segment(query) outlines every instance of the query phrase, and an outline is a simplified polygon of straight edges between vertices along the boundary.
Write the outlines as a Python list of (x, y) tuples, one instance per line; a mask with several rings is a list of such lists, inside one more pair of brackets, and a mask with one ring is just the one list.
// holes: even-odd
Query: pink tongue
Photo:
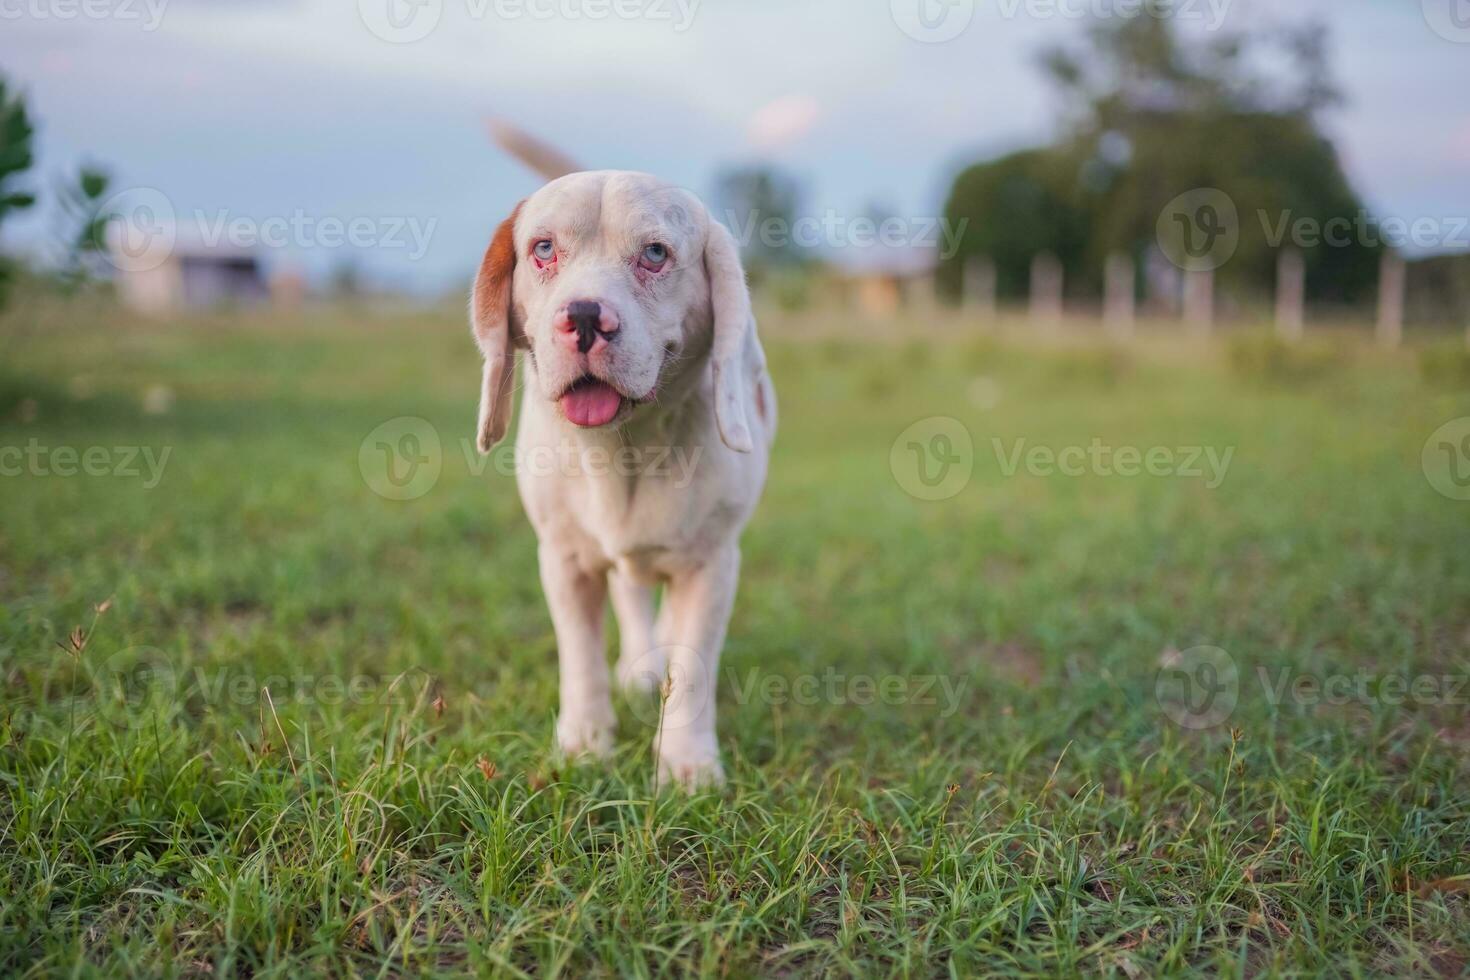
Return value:
[(614, 418), (621, 406), (622, 396), (608, 384), (600, 382), (581, 385), (564, 395), (561, 402), (565, 415), (573, 424), (583, 427), (595, 427), (607, 424)]

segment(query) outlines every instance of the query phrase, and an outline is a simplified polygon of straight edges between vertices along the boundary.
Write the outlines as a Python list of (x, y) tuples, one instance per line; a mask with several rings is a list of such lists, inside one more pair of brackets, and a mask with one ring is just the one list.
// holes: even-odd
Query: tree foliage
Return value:
[[(1335, 148), (1318, 127), (1319, 113), (1339, 100), (1327, 67), (1325, 31), (1315, 25), (1259, 36), (1232, 35), (1195, 43), (1183, 41), (1166, 19), (1145, 16), (1094, 26), (1081, 46), (1051, 48), (1041, 61), (1064, 102), (1065, 136), (1052, 146), (973, 166), (956, 178), (946, 213), (954, 223), (968, 216), (971, 230), (960, 252), (940, 273), (951, 289), (957, 289), (963, 262), (981, 254), (996, 261), (1002, 295), (1023, 295), (1026, 281), (1020, 272), (1038, 250), (1052, 251), (1063, 261), (1073, 291), (1097, 292), (1107, 254), (1121, 252), (1140, 260), (1156, 242), (1156, 223), (1174, 198), (1200, 187), (1222, 190), (1237, 205), (1240, 247), (1219, 275), (1222, 284), (1241, 293), (1270, 293), (1279, 248), (1290, 243), (1290, 226), (1304, 217), (1323, 227), (1334, 218), (1352, 224), (1351, 241), (1339, 247), (1305, 247), (1310, 296), (1348, 302), (1370, 295), (1376, 281), (1376, 236), (1363, 233), (1365, 209), (1342, 170)], [(1262, 63), (1287, 63), (1292, 70), (1264, 73)]]
[[(14, 212), (31, 207), (35, 202), (34, 194), (26, 191), (20, 181), (33, 164), (33, 130), (23, 97), (8, 87), (4, 79), (0, 77), (0, 228)], [(0, 303), (3, 303), (7, 285), (13, 273), (12, 268), (0, 254)]]
[(802, 194), (799, 182), (786, 172), (771, 166), (754, 165), (727, 170), (716, 179), (716, 198), (723, 212), (720, 216), (740, 241), (743, 261), (753, 282), (759, 282), (774, 273), (803, 265), (805, 258), (791, 236), (791, 229), (800, 216), (802, 205)]
[(59, 278), (64, 287), (76, 288), (97, 277), (103, 264), (107, 227), (114, 215), (105, 208), (104, 198), (111, 184), (110, 176), (98, 167), (84, 166), (73, 178), (58, 182), (55, 192), (59, 213), (60, 227), (56, 237), (61, 259)]

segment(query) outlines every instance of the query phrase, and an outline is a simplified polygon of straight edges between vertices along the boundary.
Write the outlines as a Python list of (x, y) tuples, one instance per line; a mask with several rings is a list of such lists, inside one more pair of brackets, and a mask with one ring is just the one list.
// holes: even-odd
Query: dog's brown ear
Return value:
[(477, 447), (481, 453), (486, 453), (503, 438), (509, 425), (514, 377), (514, 345), (512, 317), (512, 280), (517, 259), (514, 241), (515, 224), (524, 201), (499, 226), (483, 258), (473, 288), (471, 300), (471, 324), (476, 342), (484, 358), (482, 389), (477, 432)]
[(749, 453), (754, 447), (748, 423), (747, 395), (752, 379), (742, 376), (748, 336), (752, 328), (753, 315), (747, 283), (734, 236), (711, 215), (705, 257), (706, 274), (709, 280), (714, 323), (711, 362), (713, 370), (715, 414), (722, 441), (735, 452)]

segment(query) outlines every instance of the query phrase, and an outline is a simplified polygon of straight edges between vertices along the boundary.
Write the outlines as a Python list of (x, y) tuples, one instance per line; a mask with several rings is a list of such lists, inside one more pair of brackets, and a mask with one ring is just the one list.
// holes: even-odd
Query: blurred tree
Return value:
[(757, 165), (728, 170), (717, 177), (715, 195), (721, 210), (719, 217), (734, 234), (741, 246), (743, 261), (753, 282), (759, 283), (774, 272), (794, 269), (806, 263), (809, 258), (792, 236), (801, 212), (801, 190), (797, 179), (774, 167)]
[[(0, 77), (0, 227), (11, 213), (30, 207), (35, 203), (34, 195), (18, 188), (14, 182), (33, 165), (33, 129), (27, 114), (23, 97), (9, 89), (4, 79)], [(0, 305), (3, 305), (7, 284), (13, 274), (13, 266), (0, 254)]]
[(326, 293), (335, 300), (349, 303), (360, 299), (365, 293), (364, 278), (358, 263), (349, 257), (338, 262), (331, 269)]
[(99, 168), (84, 166), (74, 178), (58, 183), (56, 190), (60, 227), (57, 234), (60, 256), (59, 280), (65, 289), (75, 289), (100, 276), (104, 271), (107, 226), (114, 214), (104, 211), (104, 199), (111, 182), (109, 175)]
[[(1350, 228), (1333, 246), (1304, 246), (1309, 296), (1352, 303), (1371, 295), (1376, 286), (1377, 236), (1362, 203), (1345, 176), (1334, 147), (1318, 128), (1318, 114), (1339, 101), (1327, 65), (1325, 28), (1315, 24), (1249, 37), (1237, 34), (1185, 43), (1166, 18), (1144, 16), (1098, 23), (1079, 46), (1052, 48), (1043, 54), (1043, 66), (1062, 96), (1066, 137), (1054, 146), (1007, 159), (1023, 172), (1011, 177), (1048, 187), (1053, 201), (1068, 202), (1065, 216), (1039, 224), (1041, 241), (1026, 242), (1032, 253), (1045, 247), (1062, 258), (1074, 287), (1096, 292), (1107, 254), (1120, 251), (1139, 259), (1156, 242), (1158, 220), (1175, 197), (1198, 188), (1220, 189), (1236, 204), (1241, 242), (1232, 260), (1218, 272), (1222, 287), (1267, 296), (1273, 291), (1278, 248), (1291, 244), (1291, 229), (1305, 218), (1314, 228)], [(969, 216), (972, 239), (997, 222), (1016, 220), (1015, 207), (1004, 194), (984, 193), (986, 171), (1003, 162), (968, 169), (956, 180), (946, 212), (952, 222)], [(999, 269), (1019, 268), (1031, 257), (990, 252)], [(960, 280), (959, 263), (940, 272), (952, 291)], [(1288, 63), (1291, 70), (1265, 76), (1254, 65)], [(984, 242), (966, 241), (965, 254), (985, 251)], [(1003, 291), (1016, 286), (1002, 273)]]
[(1028, 294), (1032, 257), (1047, 250), (1055, 254), (1069, 271), (1081, 268), (1087, 247), (1088, 221), (1075, 179), (1076, 163), (1059, 149), (1025, 151), (967, 169), (957, 177), (945, 215), (950, 227), (956, 227), (967, 216), (971, 219), (955, 255), (940, 275), (953, 294), (958, 292), (961, 268), (972, 258), (989, 258), (995, 262), (997, 296), (1006, 299), (1022, 299)]
[(1406, 317), (1411, 321), (1470, 328), (1470, 254), (1462, 253), (1427, 257), (1410, 264), (1408, 270), (1408, 306)]

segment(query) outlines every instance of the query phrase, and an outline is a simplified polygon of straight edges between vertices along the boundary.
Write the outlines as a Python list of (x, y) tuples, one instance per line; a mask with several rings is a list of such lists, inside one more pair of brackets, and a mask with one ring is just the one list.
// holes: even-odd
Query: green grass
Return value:
[[(609, 765), (564, 763), (552, 752), (556, 654), (535, 571), (535, 544), (510, 479), (469, 465), (477, 360), (459, 315), (324, 313), (145, 325), (102, 309), (16, 310), (0, 323), (0, 447), (168, 447), (164, 476), (0, 476), (0, 973), (643, 974), (1464, 974), (1470, 950), (1470, 686), (1470, 584), (1470, 505), (1436, 494), (1419, 462), (1429, 433), (1470, 410), (1465, 388), (1422, 382), (1415, 356), (1354, 347), (1297, 372), (1214, 347), (1159, 342), (1131, 351), (982, 339), (966, 324), (903, 339), (846, 340), (793, 320), (764, 323), (783, 416), (769, 489), (746, 538), (743, 583), (721, 670), (720, 732), (730, 784), (718, 794), (652, 794), (652, 705), (622, 702), (618, 757)], [(1195, 477), (1005, 474), (992, 444), (1235, 448), (1218, 489)], [(904, 493), (889, 466), (898, 433), (930, 415), (959, 419), (974, 437), (973, 478), (955, 498), (926, 503)], [(407, 502), (378, 497), (359, 471), (359, 446), (376, 425), (402, 415), (426, 418), (442, 437), (442, 473), (430, 492)], [(1203, 730), (1173, 723), (1155, 691), (1170, 650), (1224, 648), (1239, 669), (1235, 712)], [(1267, 695), (1280, 673), (1365, 678), (1346, 700)], [(1423, 675), (1449, 679), (1400, 703), (1380, 685)], [(809, 705), (771, 694), (802, 677), (816, 678)], [(867, 697), (860, 676), (889, 682), (889, 697)]]

